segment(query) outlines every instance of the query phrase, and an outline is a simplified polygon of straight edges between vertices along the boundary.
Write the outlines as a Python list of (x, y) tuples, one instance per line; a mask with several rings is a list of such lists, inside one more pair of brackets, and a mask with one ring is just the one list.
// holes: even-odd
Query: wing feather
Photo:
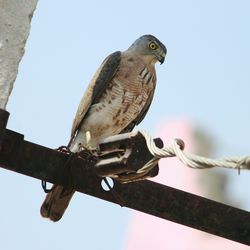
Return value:
[(115, 74), (119, 65), (121, 58), (121, 52), (117, 51), (108, 56), (103, 62), (96, 72), (89, 85), (81, 101), (76, 113), (75, 118), (73, 122), (71, 133), (71, 142), (76, 134), (88, 111), (91, 105), (97, 103), (104, 90)]

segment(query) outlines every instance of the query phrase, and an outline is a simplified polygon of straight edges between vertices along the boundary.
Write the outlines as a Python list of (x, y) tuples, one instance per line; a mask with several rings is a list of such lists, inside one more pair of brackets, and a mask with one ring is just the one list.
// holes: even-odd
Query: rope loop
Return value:
[(209, 168), (218, 167), (228, 168), (241, 170), (242, 169), (250, 169), (250, 156), (240, 157), (236, 157), (220, 159), (212, 159), (205, 157), (185, 152), (184, 153), (185, 144), (182, 139), (174, 139), (172, 143), (172, 147), (165, 147), (161, 149), (156, 146), (152, 137), (148, 133), (144, 131), (139, 131), (144, 137), (146, 141), (150, 153), (155, 157), (144, 166), (137, 171), (138, 174), (142, 174), (150, 171), (161, 158), (173, 157), (177, 157), (183, 164), (191, 168), (196, 169), (205, 169)]

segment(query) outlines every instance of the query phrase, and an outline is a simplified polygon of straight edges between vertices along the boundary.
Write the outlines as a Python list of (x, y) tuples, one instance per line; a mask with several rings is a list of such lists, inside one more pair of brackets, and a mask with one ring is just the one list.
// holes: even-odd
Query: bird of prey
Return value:
[[(134, 42), (127, 50), (114, 52), (106, 58), (98, 69), (91, 81), (79, 105), (72, 127), (71, 138), (69, 145), (72, 152), (77, 152), (83, 147), (97, 148), (100, 141), (105, 138), (114, 135), (131, 131), (137, 125), (143, 120), (149, 108), (153, 98), (156, 82), (155, 62), (159, 61), (162, 65), (164, 61), (167, 51), (163, 43), (155, 37), (151, 35), (143, 35)], [(55, 221), (59, 221), (66, 209), (74, 193), (74, 189), (65, 188), (59, 185), (54, 185), (51, 191), (47, 195), (41, 207), (41, 215)]]

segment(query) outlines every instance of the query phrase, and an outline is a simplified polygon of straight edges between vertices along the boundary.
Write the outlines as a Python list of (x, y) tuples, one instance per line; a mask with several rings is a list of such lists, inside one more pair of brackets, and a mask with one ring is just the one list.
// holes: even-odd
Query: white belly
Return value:
[(134, 97), (126, 91), (126, 96), (122, 95), (118, 95), (112, 100), (109, 98), (105, 99), (105, 101), (92, 105), (83, 123), (75, 141), (76, 143), (80, 143), (86, 146), (86, 132), (89, 131), (91, 136), (87, 144), (91, 147), (97, 147), (100, 141), (105, 138), (114, 135), (118, 134), (129, 125), (132, 121), (136, 119), (142, 110), (145, 105), (147, 97), (143, 91), (141, 95)]

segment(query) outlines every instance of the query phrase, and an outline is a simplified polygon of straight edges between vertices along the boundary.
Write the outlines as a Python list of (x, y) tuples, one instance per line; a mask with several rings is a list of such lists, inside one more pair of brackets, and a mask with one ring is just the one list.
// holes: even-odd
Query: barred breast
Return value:
[[(156, 80), (154, 65), (146, 65), (141, 61), (129, 57), (123, 60), (114, 77), (105, 90), (102, 95), (99, 102), (91, 106), (89, 111), (79, 132), (83, 134), (81, 137), (89, 131), (91, 135), (91, 139), (88, 143), (89, 146), (96, 147), (102, 139), (112, 135), (118, 134), (133, 121), (136, 119), (146, 104), (150, 93), (154, 89)], [(82, 144), (83, 140), (81, 140)]]

